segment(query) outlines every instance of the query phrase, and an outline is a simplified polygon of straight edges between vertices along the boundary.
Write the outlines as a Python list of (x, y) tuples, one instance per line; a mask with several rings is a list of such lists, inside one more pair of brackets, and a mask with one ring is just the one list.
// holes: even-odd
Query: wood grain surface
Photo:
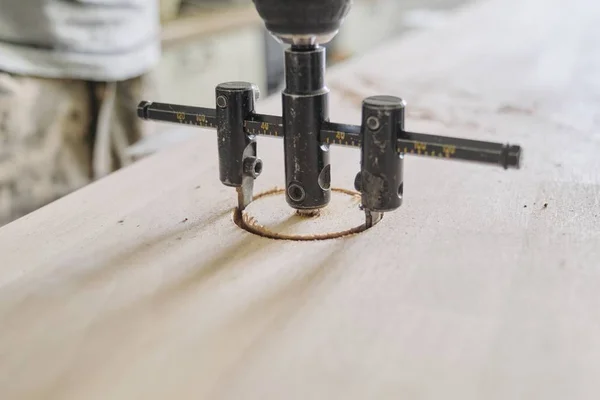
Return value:
[[(344, 239), (319, 242), (275, 241), (250, 235), (232, 223), (235, 194), (218, 181), (215, 132), (199, 130), (196, 139), (144, 160), (0, 229), (0, 399), (545, 399), (598, 399), (600, 393), (600, 7), (590, 0), (489, 0), (474, 3), (435, 28), (416, 32), (328, 72), (332, 121), (358, 123), (361, 98), (374, 94), (398, 94), (408, 101), (407, 129), (519, 144), (524, 148), (523, 168), (519, 171), (407, 156), (404, 206), (369, 231)], [(257, 192), (283, 185), (282, 142), (267, 137), (258, 142), (264, 166)], [(351, 189), (359, 164), (358, 150), (332, 148), (333, 186)], [(259, 104), (259, 112), (279, 112), (280, 99), (276, 97)]]

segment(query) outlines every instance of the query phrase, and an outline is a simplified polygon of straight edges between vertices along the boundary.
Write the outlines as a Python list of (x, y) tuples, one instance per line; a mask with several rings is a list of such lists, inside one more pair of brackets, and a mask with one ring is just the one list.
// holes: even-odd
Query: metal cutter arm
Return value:
[[(520, 167), (521, 146), (411, 132), (404, 130), (404, 116), (405, 104), (402, 99), (390, 96), (375, 96), (363, 100), (362, 126), (323, 121), (318, 137), (319, 146), (346, 146), (361, 149), (361, 169), (355, 180), (355, 187), (362, 195), (361, 207), (365, 212), (367, 225), (371, 226), (380, 220), (384, 212), (392, 211), (401, 206), (403, 194), (403, 161), (406, 154), (437, 159), (464, 161), (498, 166), (507, 169)], [(238, 209), (243, 210), (252, 200), (253, 180), (257, 178), (262, 170), (262, 161), (257, 157), (255, 136), (284, 137), (283, 117), (254, 113), (254, 86), (248, 83), (236, 82), (223, 85), (230, 88), (237, 88), (246, 95), (226, 99), (218, 87), (216, 109), (164, 103), (141, 102), (138, 107), (138, 115), (141, 119), (216, 129), (219, 140), (219, 162), (221, 183), (238, 189)], [(306, 197), (305, 182), (288, 184), (287, 195), (294, 201), (301, 201)], [(329, 190), (329, 170), (327, 166), (327, 177), (316, 183)]]

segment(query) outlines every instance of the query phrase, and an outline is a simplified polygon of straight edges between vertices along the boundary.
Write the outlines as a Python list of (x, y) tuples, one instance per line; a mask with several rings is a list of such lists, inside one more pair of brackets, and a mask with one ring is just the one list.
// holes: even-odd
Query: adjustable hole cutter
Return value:
[(285, 45), (285, 88), (282, 94), (283, 117), (255, 113), (254, 104), (258, 97), (258, 88), (251, 83), (241, 82), (222, 83), (216, 87), (216, 109), (143, 101), (138, 105), (138, 114), (141, 119), (216, 128), (218, 141), (219, 174), (222, 184), (237, 188), (239, 212), (253, 200), (253, 182), (262, 172), (262, 162), (257, 156), (256, 136), (261, 135), (283, 138), (284, 144), (286, 202), (299, 213), (309, 215), (328, 205), (331, 195), (329, 146), (336, 145), (355, 147), (361, 149), (361, 164), (354, 185), (361, 194), (361, 208), (365, 213), (366, 228), (380, 221), (384, 212), (391, 212), (401, 206), (403, 194), (403, 162), (405, 153), (452, 160), (461, 160), (500, 166), (504, 168), (520, 168), (521, 146), (462, 139), (410, 132), (404, 129), (405, 102), (401, 98), (392, 96), (375, 96), (364, 99), (362, 105), (362, 121), (360, 126), (329, 122), (328, 113), (328, 89), (325, 84), (325, 49), (321, 46), (331, 40), (338, 31), (352, 4), (352, 0), (252, 0), (269, 33)]

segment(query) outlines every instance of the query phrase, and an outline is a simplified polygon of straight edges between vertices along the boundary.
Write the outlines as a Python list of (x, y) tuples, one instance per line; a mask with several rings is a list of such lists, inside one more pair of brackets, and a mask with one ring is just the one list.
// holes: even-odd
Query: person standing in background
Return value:
[(152, 87), (148, 79), (161, 56), (160, 41), (161, 30), (158, 0), (0, 0), (0, 227), (126, 165), (128, 161), (125, 149), (145, 135), (143, 122), (137, 118), (136, 106)]

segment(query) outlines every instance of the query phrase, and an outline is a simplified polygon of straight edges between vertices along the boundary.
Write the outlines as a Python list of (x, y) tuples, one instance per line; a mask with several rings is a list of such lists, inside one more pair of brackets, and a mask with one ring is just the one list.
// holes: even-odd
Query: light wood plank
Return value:
[[(366, 56), (329, 72), (333, 120), (357, 123), (361, 97), (384, 92), (404, 96), (409, 103), (408, 128), (443, 134), (519, 143), (525, 148), (524, 169), (516, 171), (408, 157), (406, 162), (405, 205), (370, 231), (344, 240), (307, 243), (273, 241), (248, 235), (231, 222), (234, 194), (218, 182), (215, 133), (201, 131), (194, 140), (149, 158), (0, 229), (0, 399), (162, 399), (166, 398), (255, 399), (366, 399), (597, 399), (600, 395), (600, 156), (600, 10), (592, 0), (572, 0), (567, 7), (557, 0), (487, 0), (460, 11), (446, 24), (385, 45)], [(283, 184), (282, 143), (265, 137), (258, 145), (266, 170), (257, 183), (259, 192)], [(333, 148), (334, 186), (349, 188), (358, 167), (358, 151)], [(280, 99), (273, 97), (260, 105), (260, 112), (278, 112)]]

